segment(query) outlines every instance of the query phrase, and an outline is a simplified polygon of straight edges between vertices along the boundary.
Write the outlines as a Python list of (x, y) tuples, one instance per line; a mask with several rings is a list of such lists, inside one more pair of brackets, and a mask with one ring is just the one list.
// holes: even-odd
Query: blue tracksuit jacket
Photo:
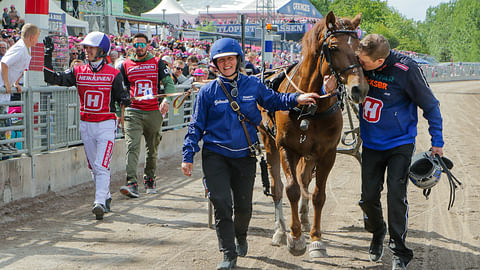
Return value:
[[(196, 98), (192, 116), (184, 141), (183, 150), (183, 162), (193, 162), (193, 155), (200, 150), (198, 143), (203, 138), (203, 147), (222, 155), (232, 158), (239, 158), (249, 156), (249, 152), (247, 140), (243, 129), (237, 115), (230, 106), (228, 99), (221, 88), (217, 81), (213, 80), (201, 88)], [(237, 81), (238, 97), (233, 99), (239, 103), (240, 111), (252, 122), (256, 125), (259, 125), (261, 121), (261, 114), (256, 103), (270, 111), (283, 110), (287, 110), (297, 105), (296, 99), (298, 95), (293, 93), (285, 94), (275, 92), (267, 88), (257, 77), (240, 74)], [(256, 127), (246, 121), (246, 124), (252, 143), (257, 141)], [(223, 81), (228, 91), (230, 92), (231, 87), (227, 79), (220, 77)]]
[(442, 122), (439, 106), (439, 101), (435, 98), (418, 65), (410, 58), (391, 50), (389, 55), (382, 66), (375, 70), (365, 72), (370, 88), (366, 99), (360, 108), (360, 123), (361, 137), (365, 147), (377, 150), (387, 150), (405, 144), (415, 143), (415, 138), (417, 134), (417, 125), (418, 119), (417, 106), (422, 109), (424, 118), (428, 120), (432, 146), (443, 147)]

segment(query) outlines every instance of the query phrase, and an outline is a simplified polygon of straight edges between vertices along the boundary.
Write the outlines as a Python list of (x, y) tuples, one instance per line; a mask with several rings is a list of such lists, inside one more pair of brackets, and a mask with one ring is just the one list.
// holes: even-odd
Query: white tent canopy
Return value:
[(162, 0), (160, 4), (153, 9), (140, 15), (143, 17), (155, 18), (160, 20), (164, 20), (172, 24), (177, 26), (181, 26), (183, 21), (194, 23), (194, 19), (198, 16), (190, 14), (183, 8), (174, 0)]

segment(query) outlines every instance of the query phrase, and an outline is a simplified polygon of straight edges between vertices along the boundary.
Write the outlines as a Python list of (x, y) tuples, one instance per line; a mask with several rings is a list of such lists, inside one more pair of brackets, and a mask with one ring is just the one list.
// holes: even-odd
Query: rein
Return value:
[[(189, 96), (194, 92), (198, 92), (198, 90), (194, 88), (196, 90), (191, 90), (184, 92), (178, 93), (158, 94), (149, 96), (133, 97), (132, 96), (131, 100), (140, 100), (151, 99), (160, 98), (171, 97), (175, 96), (176, 97), (173, 102), (173, 106), (175, 109), (179, 109), (184, 103)], [(180, 103), (178, 105), (178, 103), (180, 99)]]
[[(288, 81), (293, 87), (296, 91), (301, 93), (304, 94), (307, 92), (301, 90), (293, 81), (292, 79), (288, 74), (286, 69), (284, 67), (282, 70), (285, 74), (286, 77)], [(331, 97), (339, 94), (338, 90), (336, 88), (335, 91), (320, 96), (321, 99)], [(297, 65), (297, 68), (295, 69), (295, 73), (298, 69), (298, 66), (300, 65)], [(288, 87), (287, 88), (288, 90)]]
[[(354, 33), (357, 40), (358, 38), (356, 31), (352, 30), (347, 30), (341, 18), (339, 20), (342, 25), (343, 29), (337, 30), (328, 31), (328, 28), (326, 28), (324, 33), (324, 37), (322, 41), (321, 58), (327, 62), (330, 71), (335, 77), (340, 85), (344, 85), (343, 81), (340, 76), (347, 71), (351, 69), (360, 68), (360, 64), (352, 64), (346, 67), (339, 72), (336, 72), (332, 64), (332, 58), (328, 41), (329, 38), (334, 36), (338, 34), (345, 34), (349, 35)], [(306, 92), (302, 90), (295, 84), (290, 76), (289, 76), (285, 67), (281, 67), (288, 81), (293, 87), (296, 91), (305, 94)], [(342, 91), (337, 90), (340, 88), (345, 89), (339, 86), (333, 91), (329, 93), (320, 96), (320, 98), (328, 98), (334, 96), (342, 96)], [(294, 74), (298, 69), (298, 67), (295, 68)], [(300, 63), (296, 65), (300, 67)]]

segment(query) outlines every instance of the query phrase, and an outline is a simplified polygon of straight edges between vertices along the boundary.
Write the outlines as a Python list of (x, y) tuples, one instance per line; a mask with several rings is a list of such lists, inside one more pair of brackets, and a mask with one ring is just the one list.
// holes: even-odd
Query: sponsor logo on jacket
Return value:
[(128, 70), (128, 72), (137, 71), (145, 71), (147, 70), (152, 71), (156, 71), (156, 65), (154, 64), (142, 64), (144, 65), (139, 65), (130, 67)]
[(367, 79), (367, 81), (369, 85), (380, 89), (387, 90), (388, 84), (388, 83), (383, 82), (372, 79)]
[(79, 74), (78, 79), (78, 81), (82, 81), (101, 82), (109, 82), (113, 81), (113, 75), (111, 74), (100, 74), (96, 73), (98, 74)]
[(362, 116), (365, 121), (372, 123), (376, 123), (380, 120), (382, 108), (383, 108), (383, 104), (382, 100), (367, 96), (365, 101), (363, 103), (363, 114)]

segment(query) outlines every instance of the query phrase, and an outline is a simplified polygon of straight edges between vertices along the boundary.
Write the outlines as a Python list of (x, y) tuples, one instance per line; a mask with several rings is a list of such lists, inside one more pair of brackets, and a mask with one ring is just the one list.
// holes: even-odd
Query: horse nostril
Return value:
[(352, 98), (355, 100), (359, 100), (361, 92), (359, 87), (357, 86), (353, 86), (351, 90), (352, 94)]

